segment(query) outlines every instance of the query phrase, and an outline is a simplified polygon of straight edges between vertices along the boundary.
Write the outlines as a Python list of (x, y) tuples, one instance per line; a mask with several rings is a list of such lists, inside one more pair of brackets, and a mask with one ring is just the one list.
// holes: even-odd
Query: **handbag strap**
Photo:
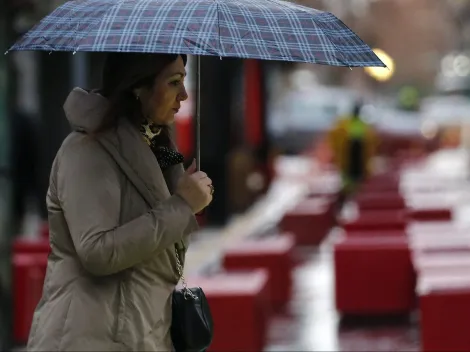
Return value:
[(185, 280), (183, 267), (181, 263), (179, 252), (176, 243), (175, 245), (175, 249), (177, 268), (178, 274), (179, 274), (182, 285), (182, 292), (186, 300), (190, 299), (197, 300), (198, 298), (187, 286), (186, 280)]
[(183, 266), (181, 262), (180, 256), (177, 245), (175, 243), (175, 250), (176, 258), (177, 270), (181, 281), (184, 288), (188, 287), (184, 276), (184, 271)]

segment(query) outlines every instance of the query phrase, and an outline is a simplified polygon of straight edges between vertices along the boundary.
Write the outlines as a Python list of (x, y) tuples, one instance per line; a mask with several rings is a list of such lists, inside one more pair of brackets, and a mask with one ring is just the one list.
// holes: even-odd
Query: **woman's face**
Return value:
[(163, 69), (155, 79), (152, 89), (147, 89), (139, 90), (138, 95), (141, 101), (144, 116), (146, 116), (153, 122), (158, 125), (169, 125), (173, 123), (175, 114), (179, 111), (182, 101), (186, 100), (188, 97), (184, 84), (184, 80), (186, 73), (184, 63), (182, 58), (179, 55), (176, 60), (172, 62)]

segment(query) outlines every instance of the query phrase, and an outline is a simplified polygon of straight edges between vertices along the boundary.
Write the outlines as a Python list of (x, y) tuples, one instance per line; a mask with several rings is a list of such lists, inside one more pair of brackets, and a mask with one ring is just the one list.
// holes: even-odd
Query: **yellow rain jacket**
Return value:
[(362, 167), (364, 178), (371, 174), (371, 160), (376, 152), (377, 140), (376, 135), (372, 127), (360, 119), (355, 119), (348, 117), (339, 119), (330, 131), (328, 135), (329, 144), (333, 152), (334, 163), (335, 163), (342, 175), (345, 185), (349, 184), (351, 181), (348, 176), (348, 170), (350, 170), (350, 153), (349, 142), (351, 138), (362, 139), (364, 143), (362, 149), (363, 155), (362, 159), (363, 163)]

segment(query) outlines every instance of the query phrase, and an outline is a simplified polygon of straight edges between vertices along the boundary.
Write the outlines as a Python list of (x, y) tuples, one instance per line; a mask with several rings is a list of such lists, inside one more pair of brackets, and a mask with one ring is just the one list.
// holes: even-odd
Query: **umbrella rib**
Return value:
[(214, 0), (215, 4), (216, 2), (217, 20), (218, 31), (219, 41), (219, 55), (222, 56), (222, 49), (221, 36), (220, 19), (219, 4), (217, 0)]
[[(337, 46), (331, 39), (327, 33), (325, 33), (321, 27), (319, 27), (320, 31), (324, 34), (327, 39), (333, 46), (336, 50), (343, 58), (343, 59), (338, 58), (335, 52), (335, 55), (336, 59), (342, 63), (344, 65), (350, 68), (351, 68), (351, 65), (346, 63), (347, 60), (344, 58), (344, 54), (342, 52)], [(314, 18), (312, 21), (316, 23)]]
[(236, 43), (232, 44), (230, 48), (227, 50), (226, 54), (229, 54), (232, 49), (237, 45), (238, 45), (238, 42), (242, 41), (247, 35), (251, 35), (251, 32), (248, 32), (248, 30), (245, 34), (238, 39), (237, 43)]
[[(342, 59), (338, 58), (335, 51), (334, 56), (335, 58), (344, 65), (348, 67), (352, 66), (346, 63), (346, 61), (347, 61), (340, 49), (333, 43), (329, 37), (323, 30), (320, 26), (318, 26), (321, 31), (325, 36), (327, 39), (339, 53), (344, 58)], [(318, 25), (314, 18), (313, 14), (311, 13), (310, 13), (309, 9), (305, 9), (302, 5), (298, 5), (296, 4), (295, 6), (298, 10), (313, 16), (312, 21), (316, 24)], [(283, 3), (275, 0), (267, 0), (269, 1), (281, 6), (282, 6), (288, 9), (292, 8), (288, 5)]]
[[(326, 37), (328, 40), (336, 49), (343, 57), (346, 61), (348, 60), (344, 57), (344, 56), (343, 52), (337, 47), (331, 39), (328, 34), (323, 31), (323, 28), (319, 27), (322, 32)], [(312, 14), (309, 12), (310, 8), (305, 8), (304, 6), (300, 5), (295, 5), (298, 6), (299, 10), (309, 14)], [(336, 17), (337, 20), (342, 23), (344, 27), (349, 29), (349, 27), (339, 18), (333, 14), (329, 12), (326, 12)], [(347, 64), (342, 60), (335, 56), (336, 58), (346, 66), (351, 67), (351, 65)], [(357, 37), (362, 44), (367, 45), (358, 35)], [(383, 66), (387, 68), (387, 66), (376, 56), (377, 59), (382, 62)], [(278, 3), (276, 0), (268, 0), (272, 2)], [(281, 4), (284, 6), (289, 8), (291, 7), (285, 4)], [(313, 22), (317, 24), (317, 23), (313, 17)]]
[[(77, 43), (77, 47), (73, 50), (76, 52), (79, 51), (80, 44), (83, 39), (87, 37), (92, 30), (96, 28), (96, 26), (103, 22), (99, 20), (98, 20), (92, 25), (91, 25), (87, 32), (81, 37)], [(119, 2), (109, 7), (105, 12), (102, 17), (104, 18), (109, 12), (126, 1), (127, 0), (120, 0)]]
[[(375, 55), (376, 59), (381, 62), (384, 68), (388, 68), (378, 56), (372, 51), (372, 54)], [(348, 28), (352, 31), (340, 18), (336, 17), (339, 22), (347, 28)], [(357, 34), (356, 36), (361, 43), (367, 46), (368, 46)], [(328, 35), (324, 32), (323, 31), (324, 30), (320, 28), (322, 31), (328, 38)], [(331, 40), (330, 41), (331, 43)]]

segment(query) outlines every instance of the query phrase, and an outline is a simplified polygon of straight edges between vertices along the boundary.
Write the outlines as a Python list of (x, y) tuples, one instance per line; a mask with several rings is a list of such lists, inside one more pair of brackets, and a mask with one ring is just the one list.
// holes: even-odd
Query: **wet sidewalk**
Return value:
[(419, 351), (419, 334), (416, 323), (403, 321), (393, 321), (361, 323), (355, 322), (340, 325), (340, 318), (336, 312), (334, 299), (334, 273), (331, 241), (335, 236), (334, 230), (329, 238), (320, 249), (307, 248), (298, 250), (296, 256), (302, 260), (293, 273), (294, 279), (294, 291), (293, 298), (287, 312), (283, 315), (279, 315), (272, 321), (267, 345), (264, 351), (342, 351), (346, 352), (355, 351), (405, 351), (410, 352)]

